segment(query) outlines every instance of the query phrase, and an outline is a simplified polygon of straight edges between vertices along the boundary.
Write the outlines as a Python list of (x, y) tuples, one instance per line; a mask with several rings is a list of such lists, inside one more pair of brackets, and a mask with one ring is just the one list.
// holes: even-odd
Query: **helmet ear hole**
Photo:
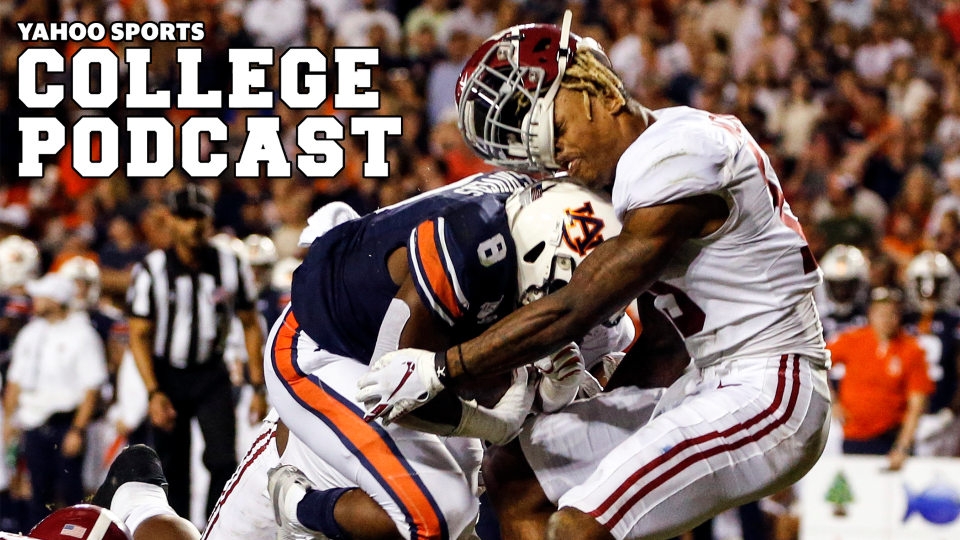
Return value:
[(537, 260), (544, 250), (546, 245), (545, 241), (540, 241), (537, 245), (530, 249), (523, 257), (524, 262), (529, 263), (533, 263)]
[(548, 294), (551, 294), (559, 290), (568, 284), (567, 280), (558, 279), (552, 281), (548, 286)]

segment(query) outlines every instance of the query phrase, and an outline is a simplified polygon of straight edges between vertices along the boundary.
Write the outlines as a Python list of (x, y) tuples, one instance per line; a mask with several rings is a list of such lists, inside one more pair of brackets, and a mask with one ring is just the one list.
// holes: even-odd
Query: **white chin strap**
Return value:
[(528, 141), (532, 151), (532, 157), (539, 165), (548, 169), (560, 169), (555, 159), (554, 130), (554, 100), (560, 88), (570, 56), (570, 29), (572, 22), (572, 12), (568, 9), (564, 15), (561, 28), (560, 47), (558, 51), (558, 74), (545, 95), (537, 99), (522, 121), (522, 133), (530, 135), (532, 140)]

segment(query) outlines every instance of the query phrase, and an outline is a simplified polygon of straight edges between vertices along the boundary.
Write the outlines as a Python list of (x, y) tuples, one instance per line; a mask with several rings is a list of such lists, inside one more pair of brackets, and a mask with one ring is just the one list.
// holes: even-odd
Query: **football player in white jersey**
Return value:
[(593, 250), (573, 273), (569, 285), (512, 313), (474, 339), (439, 354), (409, 348), (383, 356), (359, 382), (358, 401), (390, 422), (423, 404), (452, 382), (509, 370), (558, 350), (648, 291), (682, 336), (696, 367), (667, 389), (647, 422), (605, 456), (587, 479), (558, 498), (559, 511), (550, 517), (546, 535), (550, 539), (666, 538), (677, 535), (724, 510), (773, 493), (801, 478), (819, 458), (826, 438), (830, 405), (826, 371), (829, 361), (812, 293), (822, 278), (766, 154), (737, 119), (681, 106), (651, 112), (629, 97), (598, 45), (570, 34), (567, 14), (562, 28), (550, 25), (522, 25), (505, 30), (484, 43), (468, 62), (457, 88), (461, 130), (475, 150), (492, 163), (519, 170), (565, 170), (597, 191), (613, 182), (613, 204), (623, 224), (622, 233)]

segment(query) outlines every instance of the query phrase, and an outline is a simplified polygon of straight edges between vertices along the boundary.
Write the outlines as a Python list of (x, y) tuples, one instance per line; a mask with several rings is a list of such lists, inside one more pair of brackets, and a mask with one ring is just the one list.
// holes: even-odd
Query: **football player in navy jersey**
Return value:
[(100, 272), (97, 263), (85, 257), (78, 256), (69, 259), (62, 264), (58, 272), (76, 281), (78, 289), (78, 293), (73, 306), (73, 310), (78, 313), (84, 313), (89, 316), (91, 323), (103, 342), (111, 366), (117, 366), (127, 343), (127, 331), (121, 310), (100, 302)]
[(243, 240), (246, 255), (252, 269), (258, 292), (257, 297), (257, 309), (265, 319), (267, 328), (271, 328), (287, 303), (282, 302), (283, 293), (274, 286), (272, 280), (274, 267), (278, 262), (278, 255), (271, 238), (255, 234), (251, 234)]
[(934, 393), (930, 396), (928, 412), (921, 417), (918, 432), (916, 450), (917, 455), (930, 456), (955, 456), (960, 449), (960, 426), (955, 420), (955, 413), (960, 410), (960, 388), (957, 377), (960, 358), (960, 314), (957, 307), (960, 296), (960, 278), (947, 256), (939, 252), (925, 251), (914, 258), (907, 267), (906, 284), (908, 307), (903, 316), (903, 323), (907, 331), (917, 337), (919, 343), (926, 353), (930, 379), (936, 384)]
[[(283, 538), (346, 537), (436, 539), (470, 538), (478, 510), (477, 479), (482, 450), (479, 438), (500, 444), (515, 436), (536, 395), (558, 407), (574, 399), (584, 367), (576, 347), (565, 348), (545, 370), (563, 373), (559, 378), (544, 377), (538, 388), (525, 368), (516, 371), (508, 392), (492, 409), (461, 399), (453, 392), (399, 425), (370, 420), (354, 397), (359, 379), (377, 358), (400, 347), (414, 345), (438, 351), (475, 336), (518, 306), (518, 261), (505, 204), (513, 191), (535, 184), (532, 178), (517, 173), (499, 172), (477, 175), (363, 217), (334, 202), (311, 217), (300, 243), (310, 247), (304, 262), (294, 273), (291, 304), (274, 326), (267, 348), (267, 390), (291, 436), (314, 455), (315, 474), (306, 475), (289, 466), (272, 470), (268, 488)], [(561, 209), (551, 222), (557, 228), (556, 243), (566, 234), (584, 255), (620, 229), (609, 204), (575, 185), (554, 183), (525, 190), (526, 205), (542, 199)], [(231, 496), (226, 489), (208, 527), (210, 538), (235, 538), (238, 533), (216, 531), (230, 528), (237, 520), (224, 518)], [(231, 484), (247, 484), (246, 473), (263, 466), (246, 459)], [(282, 455), (288, 442), (283, 426), (267, 436), (278, 439), (276, 452)], [(561, 208), (577, 213), (580, 219), (570, 219)]]
[(16, 235), (4, 238), (0, 243), (0, 358), (9, 349), (17, 333), (28, 321), (32, 313), (32, 305), (25, 289), (26, 282), (37, 277), (39, 269), (39, 252), (33, 242)]

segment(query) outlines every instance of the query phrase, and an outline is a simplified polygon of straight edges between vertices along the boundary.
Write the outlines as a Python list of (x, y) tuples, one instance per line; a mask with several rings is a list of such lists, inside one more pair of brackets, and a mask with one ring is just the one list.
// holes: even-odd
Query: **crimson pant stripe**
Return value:
[[(607, 511), (623, 494), (645, 476), (688, 448), (720, 438), (726, 438), (751, 428), (773, 414), (782, 403), (786, 385), (786, 375), (788, 355), (782, 355), (778, 374), (778, 385), (774, 400), (768, 408), (746, 421), (721, 432), (711, 432), (692, 439), (681, 441), (669, 451), (647, 464), (632, 475), (597, 509), (589, 513), (597, 518)], [(791, 416), (795, 407), (799, 391), (799, 360), (794, 355), (793, 380), (793, 390), (784, 415), (766, 426), (754, 434), (749, 434), (735, 442), (718, 446), (690, 456), (648, 483), (623, 504), (614, 515), (602, 524), (611, 530), (637, 502), (657, 487), (668, 481), (695, 463), (726, 451), (736, 450), (751, 442), (755, 442), (787, 422)]]
[[(276, 427), (273, 428), (262, 434), (255, 441), (246, 455), (240, 467), (231, 479), (225, 490), (221, 495), (215, 507), (208, 524), (203, 533), (201, 540), (207, 540), (208, 534), (212, 531), (214, 526), (218, 520), (221, 509), (247, 470), (258, 458), (269, 445), (271, 440), (276, 436)], [(258, 449), (257, 447), (262, 442), (265, 442)]]

